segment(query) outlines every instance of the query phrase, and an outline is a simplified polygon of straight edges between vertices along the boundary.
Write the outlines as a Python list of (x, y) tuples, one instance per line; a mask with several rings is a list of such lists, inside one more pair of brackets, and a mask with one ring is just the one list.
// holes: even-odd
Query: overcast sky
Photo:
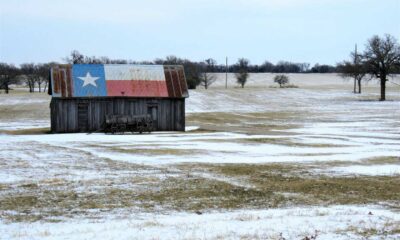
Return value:
[(389, 33), (400, 39), (400, 0), (167, 0), (43, 0), (0, 0), (0, 61), (12, 63), (60, 61), (75, 49), (86, 55), (139, 60), (151, 60), (169, 55), (174, 55), (198, 61), (211, 57), (223, 64), (227, 55), (231, 64), (241, 57), (247, 58), (253, 63), (259, 64), (267, 60), (275, 63), (280, 60), (299, 62), (334, 64), (346, 58), (357, 42), (362, 49), (368, 38), (375, 34)]

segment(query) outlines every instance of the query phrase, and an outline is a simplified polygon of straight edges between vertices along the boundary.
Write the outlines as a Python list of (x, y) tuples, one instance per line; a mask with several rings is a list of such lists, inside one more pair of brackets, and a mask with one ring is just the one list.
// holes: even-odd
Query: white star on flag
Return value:
[(83, 84), (82, 88), (83, 87), (84, 87), (88, 85), (94, 85), (92, 86), (97, 87), (97, 85), (95, 81), (100, 78), (98, 77), (92, 77), (90, 73), (88, 71), (85, 77), (77, 77), (85, 82)]

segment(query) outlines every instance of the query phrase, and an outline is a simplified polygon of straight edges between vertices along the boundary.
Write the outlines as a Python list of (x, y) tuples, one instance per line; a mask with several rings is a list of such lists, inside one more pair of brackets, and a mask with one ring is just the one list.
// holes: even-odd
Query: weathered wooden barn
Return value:
[(59, 65), (51, 68), (51, 92), (52, 98), (50, 106), (51, 114), (51, 132), (56, 133), (91, 132), (101, 131), (105, 121), (106, 115), (137, 115), (150, 114), (153, 121), (154, 131), (185, 131), (185, 100), (188, 96), (188, 90), (183, 67), (179, 66), (145, 65), (127, 65), (79, 64), (73, 65)]

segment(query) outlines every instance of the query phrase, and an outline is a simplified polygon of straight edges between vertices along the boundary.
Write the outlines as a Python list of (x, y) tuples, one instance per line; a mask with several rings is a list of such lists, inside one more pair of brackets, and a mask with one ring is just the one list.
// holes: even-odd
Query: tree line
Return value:
[[(164, 59), (158, 58), (153, 61), (141, 61), (118, 59), (111, 59), (105, 56), (101, 57), (91, 56), (93, 57), (86, 56), (80, 53), (76, 50), (74, 50), (69, 57), (65, 58), (65, 62), (79, 64), (79, 63), (98, 64), (186, 64), (191, 63), (200, 68), (209, 68), (209, 72), (219, 73), (224, 72), (236, 73), (240, 68), (240, 63), (238, 60), (236, 63), (226, 66), (226, 64), (218, 64), (213, 58), (209, 58), (203, 61), (197, 62), (175, 56), (174, 55), (168, 56)], [(251, 65), (249, 61), (247, 68), (249, 73), (261, 73), (265, 72), (276, 73), (331, 73), (336, 72), (336, 67), (329, 65), (321, 65), (317, 63), (311, 69), (309, 63), (294, 63), (286, 61), (279, 61), (276, 65), (266, 60), (262, 65)]]

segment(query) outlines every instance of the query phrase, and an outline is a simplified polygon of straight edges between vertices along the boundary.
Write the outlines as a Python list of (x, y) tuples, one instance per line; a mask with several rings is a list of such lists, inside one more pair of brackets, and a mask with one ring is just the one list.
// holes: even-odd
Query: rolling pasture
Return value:
[[(17, 87), (8, 95), (0, 93), (0, 238), (9, 239), (265, 239), (300, 239), (317, 236), (317, 239), (399, 239), (400, 233), (400, 86), (388, 82), (387, 101), (379, 102), (379, 86), (374, 79), (364, 84), (362, 94), (352, 94), (352, 81), (346, 81), (334, 74), (288, 74), (291, 83), (299, 88), (280, 88), (272, 81), (274, 74), (252, 74), (244, 89), (237, 87), (233, 74), (228, 75), (228, 89), (225, 89), (225, 74), (217, 74), (217, 81), (208, 90), (200, 89), (190, 91), (190, 96), (186, 101), (186, 132), (159, 132), (148, 134), (105, 135), (101, 133), (83, 134), (49, 134), (49, 95), (41, 93), (29, 94), (25, 89)], [(400, 76), (389, 80), (400, 84)]]

